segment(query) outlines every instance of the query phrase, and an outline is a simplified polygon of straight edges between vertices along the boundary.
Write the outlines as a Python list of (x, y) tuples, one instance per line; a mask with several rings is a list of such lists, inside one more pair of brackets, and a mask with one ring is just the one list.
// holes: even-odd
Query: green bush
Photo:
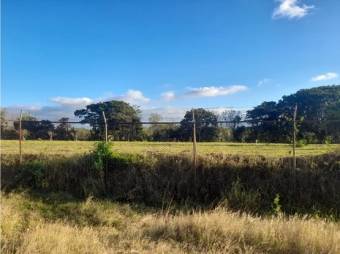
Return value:
[(15, 183), (22, 187), (28, 187), (36, 189), (41, 189), (48, 186), (48, 182), (45, 178), (47, 169), (43, 161), (37, 160), (31, 160), (33, 161), (29, 161), (21, 166), (18, 170), (16, 175), (15, 176)]
[(308, 143), (309, 142), (305, 139), (301, 139), (296, 142), (296, 147), (300, 148), (306, 146)]

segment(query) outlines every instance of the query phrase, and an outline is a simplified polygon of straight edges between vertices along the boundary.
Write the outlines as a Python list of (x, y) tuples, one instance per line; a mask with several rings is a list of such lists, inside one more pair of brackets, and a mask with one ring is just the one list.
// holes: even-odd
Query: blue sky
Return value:
[(292, 93), (302, 88), (340, 83), (340, 0), (172, 0), (143, 1), (135, 0), (70, 0), (66, 1), (54, 0), (3, 0), (1, 8), (2, 16), (2, 107), (29, 107), (49, 109), (56, 107), (81, 107), (88, 103), (110, 99), (121, 99), (140, 106), (146, 110), (157, 108), (223, 107), (250, 108), (266, 100), (277, 100), (283, 95)]

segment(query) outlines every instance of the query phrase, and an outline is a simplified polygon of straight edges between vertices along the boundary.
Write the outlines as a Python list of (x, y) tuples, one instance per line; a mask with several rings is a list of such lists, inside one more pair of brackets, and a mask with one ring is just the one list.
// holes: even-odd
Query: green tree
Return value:
[(65, 117), (62, 118), (58, 120), (60, 122), (56, 128), (55, 129), (54, 134), (54, 138), (58, 140), (73, 140), (75, 135), (75, 130), (74, 130), (69, 122), (69, 118)]
[(325, 140), (331, 140), (334, 142), (340, 142), (340, 132), (339, 128), (340, 108), (340, 85), (335, 86), (325, 86), (308, 89), (303, 89), (294, 94), (287, 96), (283, 96), (279, 102), (265, 102), (251, 110), (247, 112), (247, 118), (252, 126), (251, 131), (254, 138), (262, 140), (275, 142), (280, 141), (290, 142), (292, 133), (292, 121), (295, 105), (297, 105), (298, 138), (307, 140), (310, 142), (325, 142)]
[(3, 139), (16, 139), (18, 138), (18, 134), (15, 129), (11, 126), (10, 125), (6, 118), (6, 113), (5, 109), (1, 109), (0, 114), (0, 125), (1, 123), (0, 138)]
[(107, 119), (108, 129), (108, 133), (111, 139), (116, 140), (138, 140), (142, 138), (142, 127), (139, 115), (140, 111), (136, 108), (123, 101), (119, 101), (111, 100), (113, 101), (104, 102), (88, 105), (85, 109), (77, 110), (73, 113), (78, 117), (82, 119), (81, 122), (90, 124), (92, 128), (92, 139), (102, 139), (104, 135), (104, 121), (102, 113), (104, 112)]
[(86, 140), (90, 140), (91, 136), (91, 130), (86, 128), (74, 128), (74, 139), (77, 140), (85, 141)]
[[(24, 114), (22, 117), (22, 129), (27, 131), (22, 132), (24, 133), (24, 138), (27, 139), (49, 139), (50, 137), (49, 132), (53, 131), (54, 129), (54, 125), (50, 122), (52, 121), (46, 120), (39, 121), (34, 117), (28, 114)], [(14, 122), (14, 126), (17, 131), (19, 131), (19, 118), (18, 120)]]
[(229, 122), (225, 124), (223, 124), (227, 127), (233, 129), (235, 129), (239, 124), (242, 119), (241, 114), (242, 116), (242, 112), (238, 110), (225, 110), (218, 116), (219, 120)]
[(156, 123), (162, 121), (162, 116), (156, 113), (152, 113), (149, 117), (148, 121), (154, 123), (145, 129), (145, 131), (147, 138), (147, 140), (154, 141), (168, 141), (177, 140), (177, 135), (176, 130), (177, 132), (177, 128), (175, 125), (171, 124), (158, 124)]
[[(217, 115), (210, 111), (208, 111), (202, 108), (194, 109), (193, 108), (195, 117), (196, 125), (196, 129), (197, 141), (214, 141), (218, 140), (219, 136), (217, 122)], [(192, 140), (192, 127), (193, 117), (192, 119), (193, 114), (192, 110), (186, 112), (183, 120), (181, 121), (179, 131), (180, 138), (183, 140)]]
[(277, 109), (277, 103), (273, 101), (269, 102), (264, 102), (258, 106), (257, 105), (254, 109), (247, 112), (247, 118), (252, 126), (252, 134), (253, 140), (259, 140), (265, 142), (280, 142), (285, 140), (287, 134), (285, 130), (286, 129), (282, 129), (286, 120), (280, 117), (281, 112)]

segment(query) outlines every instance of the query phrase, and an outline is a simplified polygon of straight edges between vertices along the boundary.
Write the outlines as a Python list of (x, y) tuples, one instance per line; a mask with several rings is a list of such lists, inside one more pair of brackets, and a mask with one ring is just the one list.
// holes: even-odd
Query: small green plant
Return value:
[(303, 147), (307, 145), (308, 143), (306, 139), (301, 139), (297, 141), (296, 146), (297, 147)]
[(331, 144), (332, 144), (332, 137), (330, 136), (326, 136), (325, 139), (324, 143), (328, 145)]
[(106, 142), (99, 142), (98, 144), (97, 142), (95, 149), (93, 153), (94, 157), (94, 167), (97, 172), (98, 173), (101, 180), (104, 185), (105, 192), (107, 192), (108, 186), (108, 163), (110, 159), (112, 156), (112, 152), (110, 144)]
[(272, 206), (273, 212), (276, 215), (278, 215), (282, 213), (282, 209), (281, 209), (282, 207), (280, 203), (280, 195), (278, 194), (276, 194), (274, 199), (273, 202)]
[(47, 187), (48, 183), (45, 180), (46, 166), (42, 161), (38, 160), (34, 160), (24, 164), (20, 169), (19, 167), (18, 173), (16, 176), (16, 180), (20, 185), (27, 186), (34, 188), (40, 188)]
[(105, 165), (104, 165), (107, 160), (112, 156), (112, 152), (110, 144), (105, 142), (98, 142), (95, 147), (94, 152), (93, 150), (94, 160), (94, 164), (96, 169), (100, 171), (101, 170), (103, 170)]
[(224, 201), (230, 208), (239, 209), (247, 211), (258, 211), (260, 208), (260, 199), (261, 197), (259, 192), (250, 190), (246, 190), (244, 186), (240, 181), (240, 179), (235, 180), (232, 184), (231, 190), (226, 194), (226, 200)]

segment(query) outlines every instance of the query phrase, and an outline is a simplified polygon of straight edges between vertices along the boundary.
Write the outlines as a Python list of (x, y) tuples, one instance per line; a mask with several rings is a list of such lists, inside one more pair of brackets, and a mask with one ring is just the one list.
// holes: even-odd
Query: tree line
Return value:
[[(149, 118), (151, 125), (146, 125), (141, 122), (139, 108), (132, 106), (126, 102), (113, 100), (89, 105), (74, 112), (75, 116), (79, 118), (81, 123), (88, 124), (89, 128), (74, 128), (68, 122), (68, 118), (59, 119), (60, 124), (56, 125), (47, 120), (40, 121), (29, 115), (24, 115), (22, 119), (30, 122), (23, 122), (24, 135), (26, 139), (85, 140), (99, 140), (104, 138), (104, 124), (103, 111), (107, 120), (109, 139), (127, 141), (139, 140), (158, 141), (191, 141), (192, 135), (193, 112), (195, 116), (197, 141), (224, 141), (247, 142), (281, 142), (288, 143), (292, 141), (293, 117), (294, 108), (297, 107), (297, 115), (298, 141), (305, 143), (340, 143), (340, 85), (332, 85), (300, 90), (292, 95), (282, 97), (278, 102), (272, 101), (264, 102), (245, 113), (231, 109), (218, 114), (202, 108), (193, 109), (187, 112), (179, 124), (161, 124), (162, 116), (158, 114), (151, 114)], [(1, 116), (1, 133), (3, 139), (17, 138), (18, 126), (18, 121), (14, 121), (13, 128), (8, 128), (3, 110)], [(218, 123), (222, 120), (226, 123)]]
[[(65, 117), (58, 120), (59, 124), (55, 124), (48, 120), (37, 121), (38, 119), (28, 114), (22, 114), (22, 130), (23, 138), (27, 140), (88, 140), (90, 137), (90, 130), (85, 128), (78, 128), (72, 127), (69, 122), (69, 118)], [(19, 119), (13, 122), (9, 122), (6, 118), (6, 111), (1, 109), (1, 139), (18, 139), (19, 133)]]

